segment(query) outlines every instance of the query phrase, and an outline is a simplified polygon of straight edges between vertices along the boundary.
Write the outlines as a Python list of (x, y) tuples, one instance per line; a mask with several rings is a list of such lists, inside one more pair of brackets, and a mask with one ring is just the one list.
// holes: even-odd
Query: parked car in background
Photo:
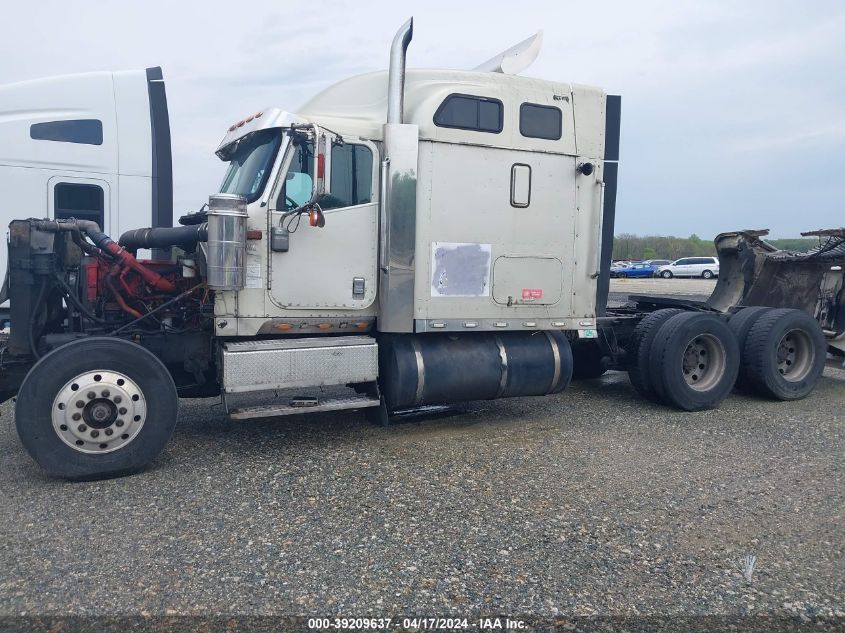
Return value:
[(659, 259), (654, 259), (652, 260), (647, 260), (643, 263), (649, 264), (654, 267), (657, 268), (661, 266), (672, 264), (671, 260)]
[(719, 270), (719, 263), (717, 258), (713, 257), (690, 257), (679, 259), (670, 264), (659, 267), (654, 275), (664, 278), (681, 277), (700, 277), (706, 279), (710, 279), (718, 276)]
[(620, 271), (628, 269), (632, 266), (631, 262), (627, 261), (618, 261), (612, 263), (610, 269), (610, 277), (616, 277)]
[(619, 278), (629, 278), (652, 277), (657, 269), (648, 263), (636, 263), (626, 267), (622, 267), (615, 270), (611, 267), (611, 276)]

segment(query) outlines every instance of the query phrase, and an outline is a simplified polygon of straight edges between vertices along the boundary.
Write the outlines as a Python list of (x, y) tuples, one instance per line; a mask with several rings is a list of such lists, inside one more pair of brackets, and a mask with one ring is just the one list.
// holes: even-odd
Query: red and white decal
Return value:
[(522, 288), (522, 300), (534, 300), (543, 298), (543, 289)]

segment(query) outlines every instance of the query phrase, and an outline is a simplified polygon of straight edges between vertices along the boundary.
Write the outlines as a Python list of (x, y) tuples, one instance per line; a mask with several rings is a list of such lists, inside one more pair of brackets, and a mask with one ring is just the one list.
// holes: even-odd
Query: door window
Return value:
[(368, 203), (372, 201), (372, 182), (373, 157), (371, 150), (367, 146), (348, 143), (341, 146), (332, 146), (331, 179), (330, 193), (320, 201), (320, 206), (324, 209), (328, 209), (359, 205)]
[[(372, 201), (372, 183), (373, 156), (370, 149), (363, 145), (347, 143), (332, 147), (331, 177), (330, 192), (318, 202), (324, 210), (366, 204)], [(291, 164), (285, 179), (283, 190), (285, 210), (292, 210), (305, 204), (310, 200), (312, 193), (312, 185), (313, 143), (304, 143), (296, 146)]]

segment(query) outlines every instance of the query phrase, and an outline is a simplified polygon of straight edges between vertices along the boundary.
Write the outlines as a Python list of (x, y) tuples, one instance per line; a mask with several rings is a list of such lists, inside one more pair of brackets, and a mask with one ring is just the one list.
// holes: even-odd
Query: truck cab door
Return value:
[(314, 150), (305, 145), (295, 148), (288, 168), (277, 188), (279, 193), (272, 207), (271, 220), (274, 226), (288, 230), (287, 251), (270, 251), (270, 298), (279, 307), (297, 310), (363, 310), (375, 302), (377, 283), (378, 222), (377, 178), (378, 151), (375, 145), (366, 141), (344, 137), (344, 143), (331, 147), (330, 193), (318, 200), (325, 222), (324, 226), (311, 226), (308, 213), (292, 216), (289, 212), (308, 202), (312, 192), (311, 165)]

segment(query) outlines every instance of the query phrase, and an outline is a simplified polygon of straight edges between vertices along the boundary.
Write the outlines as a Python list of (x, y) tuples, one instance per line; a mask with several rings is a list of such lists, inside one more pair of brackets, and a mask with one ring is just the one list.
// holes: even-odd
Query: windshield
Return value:
[(265, 129), (253, 133), (240, 140), (231, 158), (228, 170), (221, 186), (221, 192), (243, 195), (249, 203), (255, 201), (260, 195), (266, 183), (282, 138), (281, 130), (276, 129)]

